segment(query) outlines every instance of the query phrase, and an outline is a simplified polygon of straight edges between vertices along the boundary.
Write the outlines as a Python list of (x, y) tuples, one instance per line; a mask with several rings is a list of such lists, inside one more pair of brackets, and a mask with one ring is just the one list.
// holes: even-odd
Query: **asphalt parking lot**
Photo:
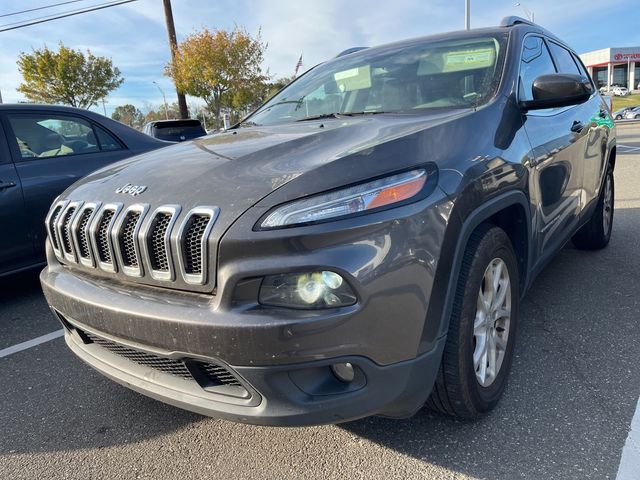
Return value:
[[(149, 399), (103, 378), (70, 354), (61, 338), (0, 358), (0, 479), (118, 478), (354, 478), (598, 479), (615, 478), (640, 392), (640, 197), (640, 124), (618, 126), (620, 152), (616, 169), (616, 206), (613, 237), (609, 248), (599, 252), (583, 252), (567, 246), (537, 280), (522, 306), (517, 352), (508, 389), (499, 407), (483, 420), (471, 423), (456, 422), (426, 410), (403, 422), (371, 418), (337, 426), (285, 429), (245, 426), (198, 416)], [(42, 297), (36, 274), (32, 273), (0, 281), (0, 350), (60, 329)]]

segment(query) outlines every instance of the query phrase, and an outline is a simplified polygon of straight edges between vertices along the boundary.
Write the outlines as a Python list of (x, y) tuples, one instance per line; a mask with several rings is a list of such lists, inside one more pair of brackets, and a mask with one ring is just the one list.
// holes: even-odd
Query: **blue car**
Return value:
[(9, 274), (44, 264), (45, 260), (44, 246), (46, 235), (44, 220), (52, 201), (70, 185), (98, 168), (134, 155), (166, 146), (168, 143), (150, 137), (125, 125), (90, 111), (60, 106), (25, 104), (0, 104), (0, 224), (5, 227), (0, 235), (0, 277)]

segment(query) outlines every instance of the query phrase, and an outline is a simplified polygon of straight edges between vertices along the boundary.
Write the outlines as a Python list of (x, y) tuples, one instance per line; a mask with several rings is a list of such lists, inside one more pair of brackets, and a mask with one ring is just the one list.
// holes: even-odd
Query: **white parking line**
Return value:
[(25, 350), (60, 337), (64, 336), (64, 330), (60, 328), (60, 330), (52, 332), (48, 334), (35, 338), (31, 340), (20, 343), (10, 347), (0, 350), (0, 358)]
[(623, 145), (619, 145), (620, 149), (621, 148), (627, 149), (622, 153), (626, 153), (640, 150), (640, 147), (631, 146)]
[(640, 400), (639, 398), (636, 408), (634, 416), (632, 420), (629, 433), (623, 449), (622, 455), (617, 475), (615, 480), (638, 480), (640, 472)]

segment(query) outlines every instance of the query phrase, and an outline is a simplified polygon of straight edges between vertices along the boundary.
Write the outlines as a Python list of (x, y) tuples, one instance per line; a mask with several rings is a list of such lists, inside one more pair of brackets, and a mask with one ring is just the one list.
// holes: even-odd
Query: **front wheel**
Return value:
[(573, 236), (572, 241), (577, 248), (585, 250), (592, 250), (601, 249), (607, 246), (610, 240), (612, 230), (614, 211), (614, 177), (612, 168), (608, 166), (603, 187), (597, 202), (596, 208), (588, 222)]
[(436, 383), (427, 404), (431, 408), (449, 415), (467, 419), (478, 417), (494, 408), (504, 391), (513, 356), (519, 304), (519, 274), (515, 254), (508, 236), (502, 229), (491, 225), (482, 225), (472, 235), (465, 251), (451, 316), (449, 329), (442, 360)]

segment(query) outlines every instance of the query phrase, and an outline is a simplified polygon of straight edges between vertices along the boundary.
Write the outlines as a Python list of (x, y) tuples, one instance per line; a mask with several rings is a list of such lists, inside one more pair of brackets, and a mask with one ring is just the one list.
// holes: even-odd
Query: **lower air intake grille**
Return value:
[(204, 387), (219, 386), (227, 386), (240, 387), (244, 395), (246, 391), (237, 378), (225, 366), (188, 359), (175, 359), (163, 357), (133, 349), (108, 340), (94, 334), (75, 328), (86, 344), (93, 343), (115, 354), (141, 365), (188, 380), (195, 380)]
[(189, 220), (185, 230), (183, 248), (183, 252), (185, 263), (185, 272), (188, 274), (198, 275), (202, 274), (202, 241), (204, 233), (211, 217), (206, 214), (194, 214)]

